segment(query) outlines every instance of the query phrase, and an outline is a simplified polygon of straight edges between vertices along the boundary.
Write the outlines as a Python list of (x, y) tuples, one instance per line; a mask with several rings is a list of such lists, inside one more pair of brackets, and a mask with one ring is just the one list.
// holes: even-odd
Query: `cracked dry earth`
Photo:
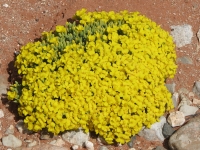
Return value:
[[(56, 25), (62, 25), (74, 15), (76, 10), (83, 8), (85, 8), (89, 11), (121, 11), (119, 10), (137, 11), (151, 19), (161, 26), (164, 29), (170, 32), (170, 26), (188, 24), (192, 26), (193, 36), (191, 43), (181, 48), (176, 48), (177, 55), (178, 57), (187, 56), (192, 59), (192, 64), (184, 64), (177, 62), (178, 66), (177, 73), (174, 79), (167, 80), (167, 83), (176, 83), (175, 91), (177, 91), (181, 88), (185, 88), (191, 91), (195, 81), (199, 81), (200, 77), (200, 49), (198, 45), (198, 40), (196, 34), (200, 26), (200, 0), (153, 0), (149, 1), (139, 0), (14, 0), (1, 0), (0, 3), (0, 77), (1, 75), (0, 85), (7, 85), (7, 88), (13, 81), (13, 75), (16, 71), (13, 66), (14, 62), (14, 52), (19, 50), (21, 46), (38, 39), (43, 31), (47, 31), (54, 30)], [(3, 93), (1, 96), (0, 107), (3, 111), (5, 116), (0, 119), (2, 125), (0, 133), (0, 138), (6, 135), (5, 134), (6, 129), (11, 125), (15, 126), (17, 121), (21, 119), (17, 114), (17, 105), (7, 101), (5, 87), (0, 87), (1, 93)], [(159, 145), (163, 145), (168, 150), (167, 141), (163, 142), (158, 142), (148, 141), (141, 137), (137, 136), (134, 146), (135, 150), (150, 150)], [(26, 147), (26, 139), (35, 139), (39, 144), (44, 143), (48, 143), (54, 139), (60, 138), (59, 136), (48, 140), (39, 140), (39, 133), (29, 135), (20, 133), (16, 128), (13, 134), (18, 138), (24, 142), (22, 146)], [(126, 144), (121, 146), (113, 145), (107, 146), (108, 149), (113, 150), (129, 150), (128, 146)], [(95, 137), (89, 140), (94, 143), (95, 150), (99, 149), (99, 144)], [(0, 150), (6, 150), (9, 148), (0, 144)], [(64, 147), (71, 147), (70, 143), (65, 142)], [(85, 149), (84, 147), (79, 149)]]

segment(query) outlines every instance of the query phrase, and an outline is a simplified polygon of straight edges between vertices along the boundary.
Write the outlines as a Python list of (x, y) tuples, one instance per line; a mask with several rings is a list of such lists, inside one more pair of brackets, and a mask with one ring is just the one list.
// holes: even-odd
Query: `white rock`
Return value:
[(3, 118), (4, 117), (4, 113), (2, 109), (0, 109), (0, 118)]
[(64, 140), (72, 144), (78, 145), (81, 146), (85, 143), (83, 142), (85, 142), (89, 140), (89, 133), (87, 134), (85, 133), (80, 129), (76, 131), (70, 131), (69, 133), (69, 131), (65, 133), (62, 134), (62, 136), (63, 140)]
[(183, 125), (185, 121), (185, 117), (183, 112), (177, 111), (173, 112), (171, 112), (167, 119), (168, 123), (173, 127), (179, 126)]
[(190, 106), (186, 104), (184, 105), (182, 105), (179, 110), (179, 111), (184, 113), (185, 116), (194, 115), (198, 109), (199, 108), (194, 106)]
[(14, 135), (10, 134), (9, 135), (2, 138), (2, 144), (7, 147), (12, 147), (13, 148), (20, 147), (22, 145), (22, 141), (15, 137)]
[(61, 139), (56, 139), (58, 140), (51, 141), (50, 144), (53, 145), (61, 147), (66, 143)]
[(37, 141), (34, 141), (29, 143), (28, 142), (27, 147), (32, 147), (37, 145)]
[(182, 25), (172, 26), (171, 27), (172, 31), (171, 32), (172, 38), (173, 36), (174, 42), (175, 42), (177, 47), (182, 47), (186, 45), (191, 43), (193, 35), (192, 28), (192, 26), (187, 24)]
[(164, 141), (165, 138), (164, 137), (162, 133), (162, 130), (163, 126), (166, 122), (166, 119), (163, 115), (160, 119), (160, 122), (157, 122), (150, 126), (152, 127), (150, 129), (146, 129), (146, 128), (139, 132), (139, 136), (141, 136), (150, 141)]
[(10, 6), (7, 4), (3, 4), (3, 7), (7, 7), (6, 8)]
[(7, 130), (6, 130), (5, 134), (9, 135), (7, 134), (13, 134), (14, 132), (14, 126), (12, 125), (11, 124)]
[(79, 146), (77, 145), (73, 145), (72, 148), (74, 150), (78, 150)]
[(94, 144), (92, 142), (88, 141), (87, 142), (86, 140), (85, 145), (87, 149), (88, 150), (94, 150)]
[(200, 105), (200, 100), (199, 99), (193, 98), (193, 104), (198, 105)]

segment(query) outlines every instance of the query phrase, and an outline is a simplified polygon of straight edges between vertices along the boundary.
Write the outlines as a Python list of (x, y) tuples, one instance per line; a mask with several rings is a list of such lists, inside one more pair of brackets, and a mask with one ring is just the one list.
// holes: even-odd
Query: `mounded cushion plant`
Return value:
[(80, 127), (86, 131), (93, 131), (105, 138), (108, 143), (118, 142), (122, 144), (129, 141), (131, 136), (137, 134), (143, 126), (149, 127), (154, 123), (167, 111), (173, 108), (171, 96), (165, 86), (165, 82), (166, 78), (173, 78), (177, 67), (175, 63), (176, 56), (175, 51), (175, 46), (172, 38), (167, 31), (163, 30), (154, 22), (137, 12), (122, 11), (116, 14), (114, 11), (106, 12), (86, 12), (86, 9), (81, 9), (75, 14), (73, 23), (68, 22), (63, 26), (56, 26), (55, 31), (43, 32), (40, 41), (29, 43), (21, 48), (20, 54), (16, 58), (15, 65), (18, 69), (18, 73), (22, 76), (22, 83), (16, 83), (11, 86), (7, 94), (9, 100), (13, 100), (19, 104), (18, 113), (23, 117), (28, 129), (36, 132), (46, 128), (51, 132), (55, 134), (68, 130), (77, 129)]

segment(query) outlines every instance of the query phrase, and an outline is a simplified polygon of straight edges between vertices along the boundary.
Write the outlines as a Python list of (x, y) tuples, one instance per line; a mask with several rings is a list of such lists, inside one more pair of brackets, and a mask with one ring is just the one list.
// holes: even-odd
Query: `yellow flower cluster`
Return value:
[[(122, 11), (118, 13), (112, 11), (108, 12), (87, 12), (83, 9), (76, 12), (74, 18), (76, 23), (68, 23), (64, 26), (57, 26), (55, 32), (43, 32), (41, 41), (30, 43), (21, 48), (21, 52), (17, 57), (15, 64), (18, 69), (18, 73), (23, 75), (21, 92), (18, 101), (20, 105), (18, 109), (20, 115), (25, 117), (24, 121), (27, 125), (29, 130), (38, 131), (46, 127), (49, 132), (57, 134), (66, 130), (76, 129), (82, 127), (86, 132), (90, 131), (94, 131), (105, 138), (108, 143), (112, 143), (116, 141), (122, 144), (130, 140), (130, 136), (138, 133), (143, 126), (150, 127), (165, 112), (173, 107), (170, 94), (164, 85), (165, 79), (174, 76), (177, 67), (175, 63), (176, 58), (175, 47), (171, 36), (154, 22), (137, 12)], [(8, 93), (8, 97), (11, 101), (17, 99), (15, 90), (11, 89)]]

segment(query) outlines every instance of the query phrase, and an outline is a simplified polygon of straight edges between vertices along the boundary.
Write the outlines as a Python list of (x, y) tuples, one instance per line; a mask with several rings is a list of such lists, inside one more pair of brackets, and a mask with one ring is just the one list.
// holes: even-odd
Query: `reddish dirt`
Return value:
[[(170, 31), (170, 25), (176, 25), (191, 24), (194, 35), (191, 43), (181, 48), (176, 49), (178, 58), (179, 57), (188, 55), (193, 61), (192, 65), (187, 65), (179, 63), (177, 73), (174, 79), (167, 80), (168, 83), (176, 82), (176, 92), (181, 88), (186, 88), (191, 92), (194, 82), (199, 80), (200, 76), (199, 72), (200, 68), (200, 55), (196, 48), (197, 40), (196, 34), (200, 26), (200, 5), (199, 0), (150, 0), (152, 1), (132, 0), (14, 0), (16, 1), (8, 0), (1, 0), (0, 5), (0, 74), (4, 75), (7, 79), (8, 84), (12, 82), (12, 77), (10, 71), (14, 72), (13, 63), (14, 65), (14, 52), (19, 50), (21, 46), (27, 43), (38, 39), (43, 31), (47, 31), (54, 30), (56, 25), (62, 25), (74, 15), (76, 11), (82, 8), (85, 8), (89, 11), (110, 11), (112, 10), (117, 12), (121, 10), (127, 10), (132, 12), (137, 11), (151, 19), (161, 26), (164, 30)], [(0, 107), (5, 112), (5, 117), (0, 119), (2, 123), (2, 136), (4, 136), (4, 132), (11, 124), (15, 125), (20, 118), (17, 115), (16, 106), (18, 105), (8, 102), (4, 95), (2, 95)], [(150, 150), (159, 145), (164, 145), (164, 147), (168, 149), (165, 142), (164, 144), (160, 142), (150, 142), (138, 136), (134, 146), (135, 150)], [(39, 140), (39, 134), (35, 134), (31, 135), (21, 134), (15, 129), (14, 135), (21, 139), (23, 141), (27, 138), (35, 139), (41, 143), (47, 143), (53, 140)], [(110, 149), (115, 150), (126, 150), (128, 149), (127, 145), (117, 146), (112, 145), (107, 147)], [(98, 149), (99, 145), (95, 138), (91, 140), (95, 145), (95, 149)], [(0, 145), (1, 150), (8, 149), (1, 145)], [(70, 147), (70, 144), (66, 144), (65, 147)]]

